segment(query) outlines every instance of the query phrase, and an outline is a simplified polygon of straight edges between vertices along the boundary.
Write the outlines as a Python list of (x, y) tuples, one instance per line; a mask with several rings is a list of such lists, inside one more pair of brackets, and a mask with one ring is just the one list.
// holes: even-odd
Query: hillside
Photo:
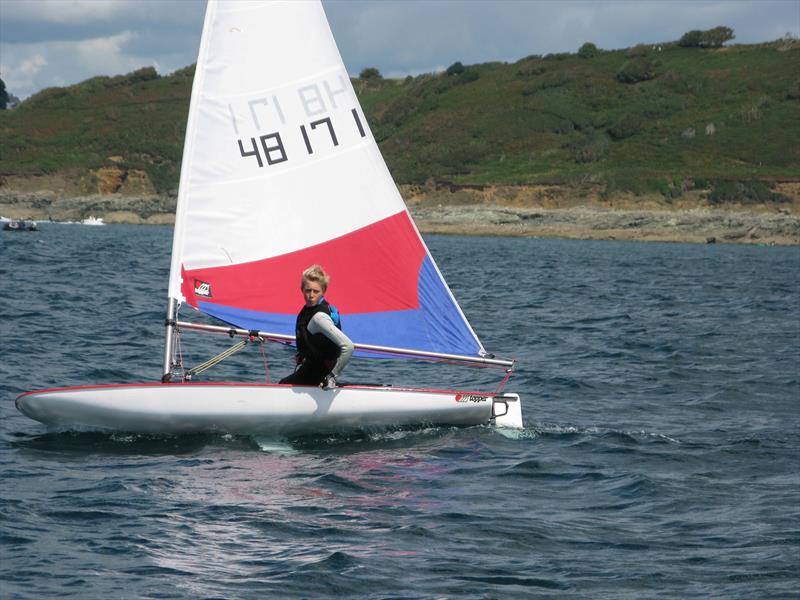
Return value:
[[(526, 203), (525, 198), (546, 195), (553, 204), (624, 199), (628, 206), (647, 201), (718, 206), (768, 203), (796, 208), (800, 161), (800, 49), (793, 40), (755, 45), (737, 45), (713, 49), (680, 47), (676, 43), (609, 51), (527, 57), (511, 64), (454, 65), (449, 72), (389, 81), (376, 77), (352, 82), (392, 173), (408, 199), (421, 202), (431, 198), (447, 202), (486, 202), (487, 192), (499, 204)], [(70, 87), (45, 89), (10, 111), (0, 111), (0, 195), (50, 190), (55, 197), (107, 194), (175, 197), (193, 69), (189, 67), (162, 78), (150, 67), (119, 77), (97, 77)], [(493, 194), (491, 190), (516, 190)]]
[[(640, 192), (656, 190), (676, 196), (685, 179), (774, 180), (800, 178), (800, 47), (781, 52), (774, 44), (708, 50), (668, 46), (601, 53), (592, 58), (566, 55), (527, 58), (510, 65), (489, 64), (471, 66), (459, 75), (424, 76), (398, 83), (359, 86), (374, 132), (399, 182), (419, 183), (431, 177), (463, 184), (601, 184), (611, 191), (618, 189)], [(643, 79), (634, 83), (623, 83), (617, 74), (627, 71)]]

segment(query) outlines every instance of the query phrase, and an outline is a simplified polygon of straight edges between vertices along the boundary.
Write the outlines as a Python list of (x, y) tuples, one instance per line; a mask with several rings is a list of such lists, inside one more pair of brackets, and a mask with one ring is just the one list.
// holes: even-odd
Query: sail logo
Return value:
[(490, 397), (476, 394), (464, 394), (458, 393), (455, 397), (456, 402), (460, 402), (465, 403), (465, 402), (480, 403), (488, 400)]
[(208, 298), (212, 297), (211, 289), (211, 285), (212, 284), (195, 279), (194, 282), (194, 293), (196, 296), (200, 296)]

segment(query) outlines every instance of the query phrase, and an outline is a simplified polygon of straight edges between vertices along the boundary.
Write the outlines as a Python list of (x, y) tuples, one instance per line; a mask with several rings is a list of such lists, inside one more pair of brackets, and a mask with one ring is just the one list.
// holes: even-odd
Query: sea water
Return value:
[[(511, 434), (488, 427), (423, 429), (275, 440), (225, 435), (167, 436), (51, 431), (15, 411), (14, 396), (31, 388), (157, 380), (160, 374), (171, 230), (167, 227), (43, 225), (39, 233), (0, 233), (0, 598), (532, 598), (797, 598), (800, 580), (800, 248), (427, 236), (431, 251), (487, 350), (519, 360), (507, 389), (522, 395), (525, 429)], [(345, 379), (495, 390), (503, 372), (390, 361), (355, 360)], [(291, 350), (272, 346), (249, 348), (208, 373), (206, 379), (275, 380), (292, 369)], [(186, 365), (199, 363), (232, 342), (223, 337), (187, 335), (181, 340)]]

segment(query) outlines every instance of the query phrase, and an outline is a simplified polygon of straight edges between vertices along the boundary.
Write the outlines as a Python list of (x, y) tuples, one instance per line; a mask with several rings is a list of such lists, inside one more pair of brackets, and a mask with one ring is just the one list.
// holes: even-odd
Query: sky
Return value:
[[(611, 49), (676, 40), (687, 31), (724, 25), (735, 29), (735, 43), (754, 43), (776, 40), (788, 33), (800, 38), (800, 0), (322, 0), (347, 70), (355, 77), (365, 67), (377, 67), (386, 78), (440, 71), (457, 61), (468, 64), (496, 61), (513, 62), (528, 55), (576, 51), (587, 40), (601, 48)], [(98, 75), (120, 75), (148, 65), (164, 75), (196, 62), (206, 0), (0, 0), (0, 75), (10, 93), (22, 99), (45, 87), (70, 85)]]

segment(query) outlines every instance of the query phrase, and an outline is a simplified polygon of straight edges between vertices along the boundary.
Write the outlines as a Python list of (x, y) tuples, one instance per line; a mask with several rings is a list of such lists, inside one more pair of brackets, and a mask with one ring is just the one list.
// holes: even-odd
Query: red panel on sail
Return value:
[(321, 264), (330, 276), (331, 282), (326, 298), (344, 313), (352, 314), (415, 309), (419, 307), (418, 276), (426, 252), (406, 211), (397, 214), (335, 239), (294, 252), (254, 262), (190, 270), (182, 269), (182, 292), (189, 304), (198, 308), (198, 301), (263, 312), (295, 314), (304, 302), (299, 289), (301, 271), (313, 264)]

